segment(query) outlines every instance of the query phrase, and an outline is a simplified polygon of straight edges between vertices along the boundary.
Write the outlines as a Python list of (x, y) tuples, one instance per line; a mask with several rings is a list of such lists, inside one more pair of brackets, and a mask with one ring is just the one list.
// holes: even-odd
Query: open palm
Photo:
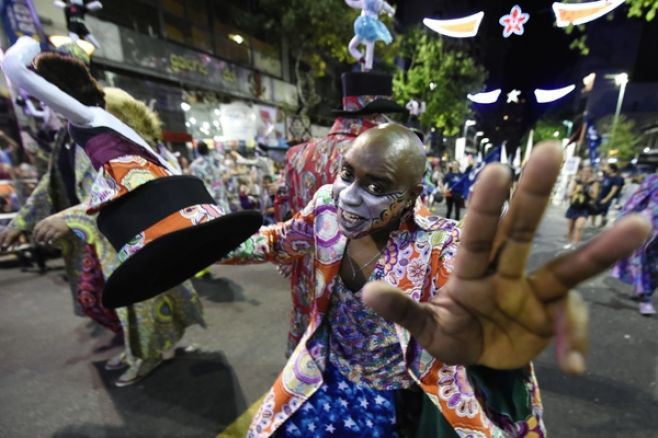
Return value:
[(649, 224), (640, 217), (628, 217), (578, 250), (555, 258), (532, 273), (526, 275), (526, 265), (534, 236), (548, 202), (562, 162), (562, 149), (559, 143), (549, 142), (538, 146), (527, 164), (507, 215), (500, 221), (500, 212), (510, 185), (510, 171), (503, 165), (490, 165), (482, 172), (471, 199), (453, 272), (447, 283), (429, 303), (415, 303), (398, 290), (382, 282), (366, 284), (365, 301), (385, 318), (406, 328), (427, 351), (441, 361), (451, 364), (478, 364), (498, 369), (510, 369), (524, 366), (540, 353), (556, 335), (558, 360), (565, 371), (582, 372), (587, 341), (587, 310), (579, 296), (569, 290), (577, 284), (601, 272), (642, 244), (650, 230)]

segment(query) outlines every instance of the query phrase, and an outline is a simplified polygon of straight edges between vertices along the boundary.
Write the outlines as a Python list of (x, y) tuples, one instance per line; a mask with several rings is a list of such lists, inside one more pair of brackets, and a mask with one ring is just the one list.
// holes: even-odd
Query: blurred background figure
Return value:
[(461, 181), (463, 174), (460, 170), (460, 163), (457, 161), (453, 161), (449, 166), (449, 170), (443, 178), (443, 190), (447, 209), (446, 218), (450, 219), (454, 208), (454, 219), (459, 220), (460, 218), (460, 211), (464, 204), (464, 199), (461, 193), (453, 189)]
[(629, 257), (620, 261), (613, 270), (613, 276), (633, 286), (636, 297), (640, 301), (639, 310), (642, 315), (648, 316), (656, 313), (652, 300), (653, 295), (658, 287), (658, 171), (652, 175), (647, 176), (644, 181), (626, 202), (623, 208), (623, 215), (634, 213), (642, 213), (651, 221), (653, 228), (653, 233), (645, 245), (638, 249)]
[(571, 183), (568, 191), (569, 201), (569, 206), (565, 215), (568, 221), (567, 243), (563, 248), (568, 250), (576, 247), (582, 239), (582, 232), (593, 205), (593, 199), (592, 192), (594, 183), (591, 168), (588, 166), (583, 166), (579, 169), (578, 173)]

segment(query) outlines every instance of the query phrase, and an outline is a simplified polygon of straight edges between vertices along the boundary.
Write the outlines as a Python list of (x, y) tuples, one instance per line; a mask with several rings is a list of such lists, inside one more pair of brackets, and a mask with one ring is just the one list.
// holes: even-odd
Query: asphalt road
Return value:
[[(189, 353), (179, 348), (177, 357), (134, 386), (115, 388), (112, 383), (119, 373), (104, 371), (103, 362), (120, 351), (120, 340), (88, 320), (73, 315), (70, 292), (61, 278), (62, 261), (49, 261), (50, 270), (43, 276), (34, 271), (23, 272), (7, 263), (0, 270), (0, 437), (28, 437), (214, 437), (229, 425), (267, 390), (283, 365), (288, 313), (290, 309), (288, 283), (270, 266), (212, 267), (213, 279), (195, 281), (205, 307), (207, 330), (196, 327), (189, 330), (183, 341), (184, 346), (192, 345), (197, 348)], [(636, 304), (629, 299), (629, 289), (605, 274), (579, 287), (591, 309), (591, 346), (587, 373), (580, 377), (565, 376), (557, 368), (549, 349), (535, 363), (544, 402), (546, 426), (552, 437), (658, 437), (658, 318), (640, 317)], [(552, 209), (541, 227), (530, 263), (535, 266), (556, 254), (564, 243), (565, 222), (559, 210)]]

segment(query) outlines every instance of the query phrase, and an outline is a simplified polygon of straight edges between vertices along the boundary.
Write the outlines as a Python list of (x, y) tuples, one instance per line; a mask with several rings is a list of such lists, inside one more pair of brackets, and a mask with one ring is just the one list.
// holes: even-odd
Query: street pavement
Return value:
[[(13, 438), (34, 437), (80, 438), (213, 437), (224, 430), (267, 390), (284, 364), (284, 351), (290, 304), (288, 283), (269, 265), (212, 268), (212, 280), (194, 280), (203, 301), (208, 328), (189, 328), (174, 360), (163, 365), (147, 378), (132, 386), (117, 389), (112, 383), (121, 373), (103, 370), (104, 361), (121, 351), (120, 339), (86, 319), (74, 316), (68, 287), (61, 277), (63, 273), (61, 260), (50, 260), (48, 273), (24, 272), (6, 262), (0, 269), (0, 436)], [(568, 376), (558, 371), (550, 348), (534, 362), (545, 407), (545, 422), (551, 437), (658, 437), (658, 318), (641, 317), (627, 287), (605, 274), (578, 287), (590, 307), (591, 318), (590, 335), (591, 341), (587, 374), (579, 377)], [(559, 253), (563, 244), (566, 224), (561, 209), (551, 208), (541, 227), (530, 262), (534, 267)], [(591, 237), (595, 230), (588, 230), (585, 237)]]

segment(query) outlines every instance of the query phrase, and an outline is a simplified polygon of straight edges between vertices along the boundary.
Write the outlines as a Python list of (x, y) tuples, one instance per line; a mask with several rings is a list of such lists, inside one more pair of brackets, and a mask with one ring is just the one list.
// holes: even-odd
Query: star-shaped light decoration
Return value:
[(499, 23), (504, 27), (503, 34), (504, 37), (507, 38), (514, 34), (521, 36), (524, 32), (524, 24), (528, 22), (530, 15), (526, 13), (522, 12), (520, 6), (516, 5), (512, 7), (510, 14), (504, 15), (500, 18)]
[(521, 91), (515, 89), (507, 93), (507, 103), (519, 103), (519, 98), (521, 94)]

